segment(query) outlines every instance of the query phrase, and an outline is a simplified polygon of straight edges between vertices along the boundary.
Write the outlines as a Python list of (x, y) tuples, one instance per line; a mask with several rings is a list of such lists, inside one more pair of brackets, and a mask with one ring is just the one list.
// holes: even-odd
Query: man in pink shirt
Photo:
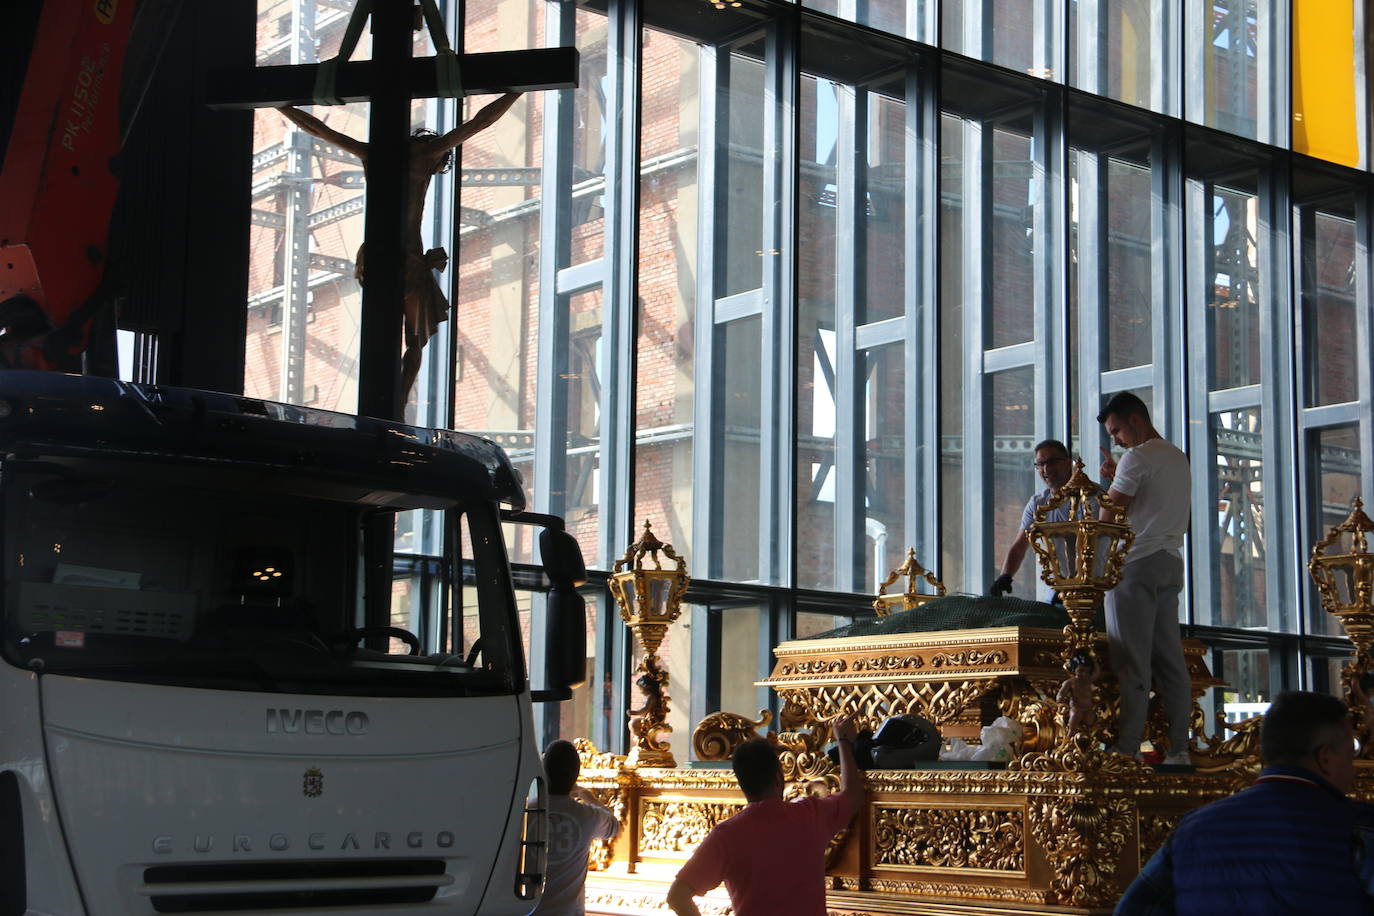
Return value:
[(824, 798), (809, 797), (793, 802), (783, 801), (784, 778), (776, 750), (763, 739), (753, 739), (737, 749), (732, 759), (735, 776), (749, 804), (740, 813), (715, 827), (679, 872), (666, 896), (669, 907), (679, 916), (701, 916), (694, 899), (724, 882), (736, 916), (772, 916), (781, 912), (794, 916), (825, 916), (825, 851), (831, 839), (852, 820), (862, 803), (863, 789), (852, 749), (857, 732), (852, 716), (843, 716), (831, 724), (839, 748), (841, 792)]

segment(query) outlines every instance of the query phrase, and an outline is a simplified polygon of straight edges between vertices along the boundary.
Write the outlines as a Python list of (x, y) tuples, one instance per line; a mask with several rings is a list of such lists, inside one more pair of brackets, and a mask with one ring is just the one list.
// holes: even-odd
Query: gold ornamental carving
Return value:
[(981, 651), (976, 649), (957, 652), (943, 652), (932, 655), (930, 662), (931, 668), (958, 667), (979, 667), (1006, 664), (1009, 658), (1008, 653), (1002, 650)]
[(883, 682), (829, 685), (789, 689), (778, 684), (777, 693), (806, 711), (809, 722), (827, 721), (838, 715), (849, 713), (855, 714), (860, 728), (877, 728), (885, 718), (895, 715), (914, 713), (921, 715), (938, 725), (944, 724), (998, 685), (991, 679), (970, 680)]
[[(669, 673), (662, 668), (657, 653), (669, 627), (679, 616), (683, 597), (690, 582), (684, 561), (670, 545), (662, 542), (653, 533), (647, 520), (640, 539), (628, 547), (624, 556), (614, 563), (609, 586), (623, 620), (639, 640), (643, 655), (634, 675), (643, 699), (640, 706), (627, 712), (634, 741), (626, 762), (631, 767), (675, 767), (676, 763), (667, 741), (661, 735), (672, 730), (667, 721), (670, 705), (668, 691)], [(676, 564), (665, 570), (660, 554)]]
[(851, 670), (855, 672), (882, 672), (904, 670), (917, 670), (923, 668), (925, 663), (921, 655), (915, 654), (903, 656), (893, 655), (877, 656), (855, 659), (851, 665)]
[(1084, 796), (1065, 798), (1039, 798), (1029, 801), (1031, 835), (1046, 853), (1053, 872), (1050, 889), (1055, 903), (1084, 907), (1111, 905), (1121, 893), (1114, 878), (1118, 861), (1133, 826), (1134, 805), (1127, 799)]
[(965, 884), (943, 881), (915, 881), (874, 878), (866, 883), (871, 890), (889, 893), (941, 898), (959, 898), (989, 900), (1010, 903), (1044, 904), (1049, 902), (1050, 896), (1047, 892), (1039, 889), (990, 885)]
[(1021, 873), (1025, 870), (1024, 819), (1022, 808), (935, 808), (902, 806), (873, 809), (874, 866), (906, 866), (987, 870)]
[(590, 739), (578, 737), (571, 741), (578, 753), (581, 770), (617, 770), (624, 762), (624, 756), (601, 752)]
[(641, 853), (676, 853), (689, 852), (702, 842), (713, 827), (738, 813), (744, 806), (744, 802), (669, 800), (646, 799), (644, 803), (640, 823), (640, 837), (639, 848)]
[[(909, 548), (904, 563), (891, 571), (888, 576), (879, 586), (873, 605), (877, 616), (883, 617), (895, 612), (913, 609), (937, 597), (946, 596), (946, 585), (931, 572), (927, 570), (916, 560), (914, 548)], [(908, 579), (907, 588), (903, 593), (887, 594), (887, 589), (904, 576)], [(933, 594), (918, 592), (918, 582), (924, 582), (935, 590)]]
[(721, 761), (730, 760), (735, 750), (746, 741), (760, 737), (757, 730), (768, 725), (772, 720), (771, 710), (760, 710), (758, 720), (751, 720), (744, 716), (728, 712), (718, 712), (704, 717), (694, 730), (692, 740), (693, 749), (697, 759), (704, 761)]
[(1341, 681), (1344, 695), (1351, 710), (1354, 729), (1360, 745), (1359, 758), (1369, 759), (1374, 756), (1374, 716), (1365, 679), (1374, 669), (1374, 588), (1374, 556), (1368, 549), (1369, 534), (1374, 531), (1374, 523), (1363, 510), (1362, 500), (1356, 496), (1349, 517), (1329, 530), (1327, 536), (1314, 544), (1308, 569), (1318, 591), (1322, 607), (1337, 619), (1355, 647), (1355, 654), (1342, 669)]
[(1182, 818), (1183, 813), (1148, 813), (1142, 812), (1139, 816), (1139, 864), (1142, 869), (1148, 861), (1163, 845), (1169, 834)]

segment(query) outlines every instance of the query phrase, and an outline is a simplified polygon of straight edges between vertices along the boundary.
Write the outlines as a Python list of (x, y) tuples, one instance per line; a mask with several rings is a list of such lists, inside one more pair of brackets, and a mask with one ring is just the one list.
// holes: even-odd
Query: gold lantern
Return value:
[[(1043, 581), (1061, 596), (1070, 621), (1065, 629), (1066, 645), (1063, 655), (1066, 662), (1081, 650), (1093, 655), (1093, 618), (1102, 606), (1104, 594), (1120, 581), (1127, 552), (1134, 538), (1134, 531), (1126, 521), (1126, 511), (1113, 503), (1100, 486), (1087, 477), (1080, 458), (1075, 460), (1075, 472), (1053, 497), (1038, 508), (1026, 535), (1039, 560)], [(1067, 506), (1067, 519), (1049, 522), (1049, 515), (1062, 506)]]
[[(627, 760), (629, 766), (672, 767), (676, 765), (668, 743), (658, 735), (671, 730), (666, 721), (669, 709), (668, 674), (661, 666), (657, 652), (669, 627), (679, 616), (683, 597), (690, 581), (685, 562), (670, 545), (659, 541), (646, 520), (641, 538), (628, 547), (624, 556), (613, 565), (610, 587), (623, 620), (639, 640), (644, 655), (635, 671), (636, 681), (644, 696), (643, 706), (628, 711), (634, 742)], [(659, 554), (675, 562), (675, 567), (665, 569)], [(653, 567), (646, 565), (651, 558)]]
[(1355, 656), (1343, 667), (1342, 678), (1344, 692), (1353, 710), (1357, 734), (1361, 740), (1361, 757), (1369, 757), (1374, 750), (1370, 718), (1374, 711), (1370, 709), (1367, 691), (1361, 680), (1374, 666), (1370, 651), (1374, 646), (1374, 556), (1368, 551), (1367, 534), (1374, 530), (1374, 523), (1363, 511), (1361, 498), (1355, 497), (1350, 514), (1344, 521), (1330, 529), (1326, 537), (1314, 544), (1308, 570), (1317, 587), (1323, 608), (1338, 619), (1355, 647)]
[[(884, 617), (895, 612), (913, 609), (935, 598), (946, 595), (946, 587), (934, 574), (928, 571), (916, 560), (914, 548), (909, 548), (905, 562), (891, 571), (886, 579), (880, 584), (873, 606), (878, 617)], [(904, 592), (886, 595), (886, 589), (903, 576), (907, 577), (907, 587)], [(924, 581), (935, 590), (934, 594), (917, 592), (918, 581)]]

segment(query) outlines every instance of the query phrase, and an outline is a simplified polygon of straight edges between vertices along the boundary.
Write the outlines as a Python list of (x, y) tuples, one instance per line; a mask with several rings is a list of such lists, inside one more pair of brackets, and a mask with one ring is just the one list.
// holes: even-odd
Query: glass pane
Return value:
[[(864, 510), (862, 538), (863, 550), (863, 569), (858, 591), (876, 594), (877, 588), (891, 570), (902, 564), (914, 533), (905, 529), (906, 493), (904, 467), (908, 446), (905, 422), (905, 383), (908, 369), (901, 344), (868, 350), (861, 365), (863, 392), (863, 425), (858, 431), (864, 445), (864, 458), (858, 469)], [(924, 565), (933, 565), (935, 557), (918, 557)]]
[(1047, 79), (1060, 79), (1051, 51), (1053, 38), (1049, 20), (1054, 4), (1047, 0), (943, 0), (941, 7), (942, 28), (941, 41), (946, 48), (1020, 72)]
[(1309, 665), (1310, 689), (1316, 692), (1339, 696), (1341, 692), (1341, 674), (1345, 664), (1348, 660), (1348, 656), (1341, 656), (1333, 657), (1325, 655), (1313, 655), (1308, 658)]
[(1277, 39), (1287, 35), (1285, 22), (1288, 4), (1277, 0), (1190, 0), (1186, 25), (1190, 79), (1195, 81), (1189, 93), (1188, 119), (1239, 135), (1270, 143), (1286, 143), (1286, 125), (1278, 132), (1289, 113), (1276, 103), (1285, 98), (1286, 66), (1279, 66)]
[(1269, 628), (1265, 574), (1266, 557), (1262, 452), (1263, 441), (1259, 408), (1252, 408), (1218, 413), (1211, 416), (1211, 430), (1216, 449), (1212, 485), (1216, 498), (1215, 526), (1210, 534), (1214, 589), (1211, 603), (1198, 602), (1200, 622), (1215, 626)]
[(1148, 166), (1110, 156), (1107, 161), (1103, 217), (1106, 223), (1107, 263), (1107, 298), (1103, 325), (1106, 369), (1110, 370), (1147, 365), (1152, 362), (1152, 308), (1156, 270), (1152, 262), (1152, 227), (1151, 174)]
[(844, 187), (837, 166), (842, 133), (853, 135), (856, 90), (848, 86), (804, 75), (801, 84), (801, 119), (803, 164), (800, 173), (799, 242), (801, 281), (798, 286), (797, 517), (798, 586), (806, 588), (835, 588), (835, 537), (839, 520), (836, 515), (836, 371), (852, 372), (853, 352), (837, 353), (837, 303), (853, 293), (838, 287), (843, 278), (836, 268), (841, 259), (853, 264), (853, 234), (836, 226), (840, 213), (852, 211), (855, 195), (853, 177), (846, 170)]
[(795, 629), (794, 638), (799, 639), (805, 639), (852, 623), (854, 618), (850, 616), (816, 612), (798, 611), (795, 616)]
[(603, 371), (602, 316), (603, 290), (599, 287), (570, 297), (569, 305), (570, 327), (565, 371), (560, 374), (560, 384), (564, 385), (567, 411), (564, 478), (562, 488), (555, 487), (551, 495), (551, 511), (565, 516), (568, 531), (578, 539), (587, 565), (607, 567), (606, 558), (600, 557), (598, 547), (600, 484), (600, 408)]
[[(1272, 698), (1270, 686), (1271, 661), (1268, 649), (1228, 649), (1214, 650), (1210, 664), (1215, 674), (1224, 684), (1206, 692), (1201, 699), (1209, 732), (1216, 727), (1218, 711), (1226, 722), (1234, 724), (1263, 714), (1267, 709)], [(1228, 732), (1217, 737), (1224, 738), (1232, 733)]]
[(856, 321), (861, 324), (902, 316), (905, 310), (906, 235), (906, 177), (905, 154), (907, 108), (900, 94), (904, 89), (904, 81), (899, 80), (892, 88), (893, 96), (871, 92), (863, 95), (868, 107), (867, 136), (861, 139), (859, 166), (861, 187), (866, 190), (866, 203), (858, 212), (864, 243), (865, 267), (858, 278)]
[(692, 732), (697, 722), (691, 721), (691, 687), (693, 670), (692, 633), (692, 607), (684, 604), (679, 617), (669, 628), (659, 652), (664, 668), (669, 672), (668, 696), (670, 701), (667, 722), (672, 731), (666, 735), (675, 759), (680, 765), (693, 758), (692, 747)]
[[(570, 264), (577, 264), (601, 258), (604, 253), (605, 146), (607, 117), (607, 21), (605, 16), (579, 9), (576, 15), (575, 42), (580, 54), (578, 88), (573, 92), (572, 155), (572, 196), (569, 213), (572, 230)], [(531, 177), (537, 180), (538, 170), (533, 169)]]
[[(257, 0), (257, 35), (255, 66), (273, 66), (310, 63), (338, 55), (346, 27), (357, 0), (320, 0), (316, 3), (305, 0)], [(371, 56), (371, 36), (370, 29), (364, 28), (358, 38), (356, 47), (349, 59), (356, 61), (369, 60)], [(417, 40), (417, 53), (427, 53), (426, 33), (423, 39)]]
[(801, 0), (804, 7), (847, 19), (872, 28), (927, 43), (934, 43), (935, 37), (931, 32), (932, 16), (937, 0), (870, 0), (855, 4), (845, 4), (843, 10), (838, 0)]
[(712, 459), (716, 468), (729, 470), (716, 476), (718, 493), (714, 494), (716, 529), (713, 533), (712, 577), (746, 581), (759, 579), (759, 495), (764, 482), (760, 478), (760, 390), (761, 319), (754, 317), (731, 322), (716, 332), (717, 377), (715, 387), (720, 428), (711, 431), (716, 451)]
[(762, 237), (764, 210), (764, 164), (771, 161), (772, 152), (764, 149), (764, 130), (769, 101), (764, 92), (765, 62), (733, 52), (727, 59), (725, 80), (719, 89), (717, 101), (721, 118), (717, 126), (720, 173), (717, 177), (716, 200), (717, 244), (715, 250), (721, 284), (716, 295), (723, 297), (762, 288)]
[(1165, 40), (1167, 20), (1177, 25), (1177, 18), (1170, 20), (1165, 13), (1172, 6), (1152, 0), (1087, 0), (1069, 3), (1072, 69), (1074, 86), (1140, 107), (1172, 114), (1177, 114), (1175, 92), (1164, 82), (1167, 56), (1178, 52), (1172, 34)]
[[(1034, 257), (1036, 242), (1034, 231), (1034, 212), (1037, 190), (1034, 158), (1034, 141), (1028, 133), (998, 125), (991, 133), (993, 163), (987, 186), (991, 194), (991, 273), (984, 281), (990, 300), (988, 346), (995, 348), (1031, 341), (1034, 335), (1035, 274)], [(966, 256), (979, 256), (978, 252), (968, 252)]]
[[(245, 395), (346, 412), (357, 410), (357, 370), (361, 293), (353, 262), (363, 240), (365, 185), (362, 163), (353, 155), (294, 126), (274, 110), (259, 110), (254, 113), (253, 192), (245, 347)], [(337, 107), (315, 106), (308, 111), (331, 129), (355, 138), (367, 139), (369, 106), (363, 103)], [(412, 117), (423, 118), (423, 106), (418, 104)]]
[[(1024, 507), (1032, 494), (1043, 488), (1036, 477), (1033, 466), (1035, 437), (1034, 370), (1029, 367), (993, 374), (989, 379), (992, 436), (991, 501), (990, 507), (992, 563), (1000, 564), (1014, 538), (1019, 535)], [(1017, 576), (1014, 594), (1024, 598), (1034, 598), (1039, 575), (1030, 567), (1034, 574)]]
[(720, 655), (719, 660), (720, 710), (734, 712), (756, 719), (761, 705), (767, 702), (759, 689), (754, 687), (754, 682), (767, 674), (760, 672), (760, 644), (766, 634), (764, 610), (757, 607), (733, 607), (714, 611), (720, 618)]
[(940, 205), (940, 335), (940, 488), (941, 494), (940, 543), (941, 547), (940, 568), (942, 579), (951, 590), (975, 587), (964, 582), (963, 546), (967, 530), (963, 505), (963, 472), (964, 468), (963, 405), (966, 368), (964, 337), (964, 292), (962, 259), (964, 227), (964, 195), (963, 120), (945, 113), (941, 118)]
[[(462, 204), (456, 255), (457, 304), (454, 309), (453, 394), (455, 428), (479, 432), (502, 445), (524, 477), (528, 502), (534, 506), (534, 424), (539, 323), (539, 249), (540, 191), (537, 176), (528, 183), (502, 185), (482, 180), (485, 168), (521, 168), (531, 165), (530, 154), (539, 147), (537, 136), (526, 134), (523, 124), (542, 122), (543, 92), (526, 95), (495, 126), (472, 137), (463, 145)], [(512, 550), (512, 561), (530, 562), (532, 538), (529, 527), (522, 527)]]
[(1317, 207), (1304, 207), (1299, 210), (1302, 243), (1301, 282), (1301, 302), (1305, 352), (1306, 406), (1314, 406), (1353, 401), (1359, 398), (1357, 348), (1359, 338), (1356, 317), (1357, 246), (1355, 221), (1350, 215)]
[(644, 45), (643, 109), (654, 113), (655, 129), (640, 131), (641, 160), (639, 219), (638, 325), (635, 389), (635, 520), (652, 519), (659, 538), (671, 543), (692, 569), (692, 519), (694, 439), (696, 272), (695, 250), (699, 217), (696, 153), (700, 51), (696, 44), (647, 29), (641, 34)]
[(1207, 319), (1211, 358), (1209, 366), (1209, 389), (1214, 390), (1258, 384), (1261, 380), (1258, 262), (1259, 249), (1258, 196), (1250, 192), (1213, 186), (1209, 198), (1209, 219), (1210, 232)]
[[(1310, 510), (1309, 538), (1314, 543), (1325, 536), (1331, 527), (1344, 521), (1350, 512), (1353, 498), (1363, 495), (1358, 424), (1349, 424), (1315, 430), (1308, 434), (1308, 454), (1311, 458), (1312, 483), (1307, 499)], [(1317, 593), (1308, 576), (1304, 575), (1311, 612), (1309, 617), (1311, 632), (1326, 635), (1345, 635), (1340, 623), (1322, 608)]]

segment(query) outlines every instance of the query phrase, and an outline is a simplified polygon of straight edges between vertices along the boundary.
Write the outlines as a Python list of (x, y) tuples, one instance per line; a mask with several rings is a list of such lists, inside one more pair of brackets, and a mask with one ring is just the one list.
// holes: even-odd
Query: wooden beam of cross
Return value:
[[(411, 99), (437, 97), (440, 89), (434, 58), (412, 58), (413, 0), (372, 0), (372, 60), (340, 64), (333, 96), (347, 101), (370, 101), (367, 199), (365, 210), (364, 243), (367, 253), (367, 273), (362, 292), (357, 413), (396, 419), (402, 418), (404, 393), (400, 391), (401, 304), (405, 294), (405, 257), (402, 242), (405, 230)], [(465, 94), (576, 88), (578, 75), (578, 51), (571, 47), (459, 55)], [(311, 103), (319, 64), (254, 68), (215, 74), (206, 86), (206, 101), (216, 109), (249, 109)], [(461, 1), (456, 14), (463, 17)]]

